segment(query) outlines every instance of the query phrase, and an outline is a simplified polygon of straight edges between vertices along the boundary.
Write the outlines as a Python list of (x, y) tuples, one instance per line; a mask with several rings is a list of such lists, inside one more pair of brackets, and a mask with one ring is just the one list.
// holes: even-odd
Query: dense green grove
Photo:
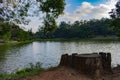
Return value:
[(18, 41), (22, 41), (39, 39), (43, 39), (60, 38), (89, 38), (106, 37), (116, 37), (117, 35), (115, 31), (110, 27), (113, 20), (111, 19), (103, 18), (99, 20), (98, 19), (94, 19), (87, 21), (86, 20), (82, 21), (75, 21), (74, 23), (66, 22), (61, 22), (58, 27), (59, 28), (57, 28), (53, 31), (46, 31), (46, 29), (42, 27), (40, 28), (38, 32), (34, 33), (32, 33), (32, 30), (24, 31), (23, 29), (19, 28), (20, 27), (14, 24), (4, 23), (3, 22), (0, 26), (0, 39), (3, 39), (5, 41), (13, 40)]
[(96, 19), (94, 19), (87, 21), (86, 20), (82, 21), (76, 21), (73, 23), (67, 22), (69, 23), (65, 22), (61, 22), (58, 28), (53, 32), (49, 32), (45, 33), (43, 28), (39, 28), (41, 29), (36, 33), (36, 37), (39, 38), (91, 38), (100, 37), (115, 36), (115, 32), (111, 29), (110, 24), (112, 20), (110, 19), (104, 18), (100, 20)]
[(3, 39), (5, 41), (13, 40), (18, 41), (23, 41), (37, 39), (41, 39), (58, 38), (88, 38), (105, 37), (111, 37), (116, 36), (116, 34), (114, 30), (110, 27), (112, 20), (112, 19), (103, 18), (99, 20), (97, 19), (93, 19), (88, 21), (84, 20), (85, 21), (75, 21), (74, 23), (66, 22), (61, 22), (58, 27), (59, 28), (57, 28), (53, 31), (46, 31), (44, 27), (40, 28), (38, 32), (34, 33), (32, 33), (32, 30), (25, 31), (18, 26), (14, 24), (4, 23), (0, 24), (0, 39)]
[(118, 0), (118, 2), (116, 4), (114, 9), (112, 9), (112, 12), (111, 10), (110, 15), (112, 19), (111, 26), (116, 33), (117, 36), (120, 37), (120, 0)]
[(11, 24), (7, 22), (2, 22), (0, 25), (0, 39), (4, 41), (11, 41), (9, 40), (22, 41), (31, 40), (32, 38), (33, 33), (32, 32), (31, 30), (27, 31), (23, 30), (24, 29), (18, 28), (20, 27), (14, 24)]

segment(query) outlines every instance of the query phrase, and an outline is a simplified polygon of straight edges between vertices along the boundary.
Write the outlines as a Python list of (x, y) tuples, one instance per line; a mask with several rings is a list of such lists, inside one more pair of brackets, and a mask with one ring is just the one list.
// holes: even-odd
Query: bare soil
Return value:
[(108, 74), (110, 75), (107, 74), (103, 76), (98, 79), (99, 78), (96, 79), (89, 76), (88, 76), (81, 74), (78, 72), (72, 69), (64, 67), (59, 67), (54, 69), (53, 69), (42, 72), (39, 74), (34, 76), (30, 76), (25, 78), (19, 79), (22, 80), (120, 80), (120, 70), (116, 69), (113, 70), (113, 74)]

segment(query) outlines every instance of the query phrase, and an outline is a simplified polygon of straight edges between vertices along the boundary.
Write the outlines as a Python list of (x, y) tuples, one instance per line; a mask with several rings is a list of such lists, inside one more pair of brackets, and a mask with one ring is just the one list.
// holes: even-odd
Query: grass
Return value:
[(14, 80), (28, 76), (31, 76), (39, 73), (45, 69), (41, 68), (41, 64), (39, 62), (37, 63), (35, 64), (37, 65), (34, 65), (30, 63), (30, 67), (28, 68), (23, 69), (14, 73), (8, 74), (0, 74), (0, 80)]

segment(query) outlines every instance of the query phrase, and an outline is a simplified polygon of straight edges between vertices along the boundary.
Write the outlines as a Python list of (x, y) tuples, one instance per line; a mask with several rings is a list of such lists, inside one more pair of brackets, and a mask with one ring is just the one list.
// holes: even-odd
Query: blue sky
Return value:
[(60, 17), (58, 21), (61, 22), (59, 21), (65, 20), (63, 21), (68, 21), (73, 22), (77, 20), (85, 20), (94, 19), (109, 18), (109, 14), (108, 14), (111, 10), (112, 9), (113, 9), (117, 0), (66, 0), (66, 7), (64, 13), (65, 14), (61, 17)]
[(70, 7), (65, 10), (71, 12), (72, 12), (72, 11), (82, 4), (82, 2), (88, 2), (94, 5), (98, 5), (99, 4), (104, 3), (108, 0), (66, 0), (66, 4), (70, 6)]

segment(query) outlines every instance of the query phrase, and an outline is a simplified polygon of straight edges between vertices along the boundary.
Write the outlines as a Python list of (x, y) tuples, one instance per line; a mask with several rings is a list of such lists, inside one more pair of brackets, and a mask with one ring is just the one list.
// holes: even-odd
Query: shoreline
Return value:
[(4, 42), (0, 42), (0, 45), (9, 44), (15, 44), (26, 43), (35, 42), (32, 40), (30, 41), (9, 41), (5, 42), (4, 40)]
[(83, 39), (79, 38), (56, 38), (54, 39), (44, 39), (34, 40), (37, 41), (42, 41), (40, 42), (45, 41), (68, 41), (66, 42), (73, 41), (94, 41), (103, 42), (101, 41), (109, 42), (113, 41), (120, 42), (120, 39), (114, 38), (81, 38)]
[[(39, 68), (41, 69), (37, 68), (39, 69), (32, 69), (34, 70), (27, 68), (20, 71), (18, 71), (14, 74), (0, 74), (0, 80), (79, 80), (77, 79), (82, 80), (93, 80), (95, 79), (91, 76), (86, 75), (78, 72), (77, 71), (72, 69), (73, 68), (69, 68), (64, 66), (57, 66), (59, 67), (48, 68), (50, 69), (45, 69)], [(120, 66), (118, 66), (113, 68), (112, 67), (113, 73), (111, 74), (112, 73), (107, 73), (103, 74), (100, 78), (103, 78), (98, 80), (104, 80), (102, 79), (107, 80), (120, 80)], [(61, 79), (58, 79), (59, 78)]]
[(20, 41), (16, 41), (10, 40), (12, 41), (6, 41), (0, 40), (0, 44), (9, 44), (22, 43), (27, 43), (37, 41), (43, 42), (44, 41), (69, 41), (67, 42), (72, 41), (94, 41), (103, 42), (101, 41), (109, 42), (113, 41), (120, 42), (120, 39), (116, 38), (54, 38), (52, 39), (40, 39), (32, 40)]

